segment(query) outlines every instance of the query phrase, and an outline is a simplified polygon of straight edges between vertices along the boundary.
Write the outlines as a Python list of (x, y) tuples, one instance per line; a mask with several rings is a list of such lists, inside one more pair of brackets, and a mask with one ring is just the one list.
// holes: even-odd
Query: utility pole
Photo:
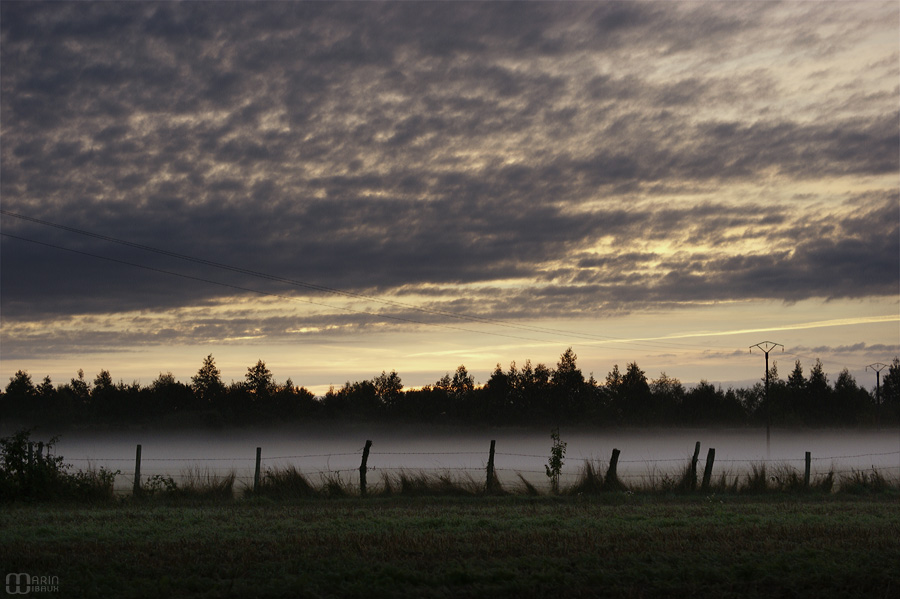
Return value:
[(769, 387), (769, 352), (779, 346), (784, 352), (784, 347), (782, 344), (769, 341), (766, 341), (750, 346), (750, 354), (753, 348), (759, 348), (765, 355), (765, 398), (766, 436), (767, 460), (770, 456), (770, 416)]
[(881, 405), (880, 392), (880, 373), (883, 369), (888, 367), (888, 365), (881, 363), (876, 363), (866, 366), (866, 372), (871, 368), (876, 374), (876, 405)]

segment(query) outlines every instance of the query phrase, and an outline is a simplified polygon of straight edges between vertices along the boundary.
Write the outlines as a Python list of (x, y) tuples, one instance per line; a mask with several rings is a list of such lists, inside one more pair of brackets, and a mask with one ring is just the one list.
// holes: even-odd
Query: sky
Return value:
[(799, 358), (806, 371), (820, 358), (831, 381), (846, 367), (865, 388), (874, 387), (873, 363), (889, 363), (900, 349), (900, 3), (890, 2), (574, 2), (568, 3), (20, 2), (3, 0), (0, 17), (0, 382), (22, 369), (61, 385), (83, 369), (88, 380), (107, 369), (115, 381), (150, 383), (164, 372), (186, 383), (212, 353), (225, 381), (238, 380), (261, 358), (275, 375), (317, 392), (396, 369), (407, 388), (430, 384), (462, 364), (482, 383), (497, 364), (555, 363), (572, 346), (582, 371), (602, 381), (615, 364), (637, 363), (652, 380), (664, 372), (687, 383), (751, 384), (764, 376), (763, 340), (779, 344), (770, 355), (785, 377)]

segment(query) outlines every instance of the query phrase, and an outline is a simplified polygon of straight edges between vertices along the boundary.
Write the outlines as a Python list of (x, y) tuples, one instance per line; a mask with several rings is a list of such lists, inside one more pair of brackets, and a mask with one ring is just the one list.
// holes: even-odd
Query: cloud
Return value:
[[(885, 43), (874, 56), (858, 57), (869, 34), (897, 36), (879, 17), (896, 15), (896, 6), (828, 6), (619, 3), (577, 4), (449, 4), (233, 3), (36, 5), (4, 2), (2, 9), (2, 197), (5, 210), (275, 276), (368, 294), (432, 294), (431, 304), (497, 317), (616, 312), (683, 302), (751, 298), (780, 299), (891, 296), (898, 289), (897, 193), (880, 182), (900, 166), (896, 122), (896, 43)], [(158, 269), (149, 271), (4, 237), (1, 243), (4, 322), (217, 304), (235, 289), (164, 274), (164, 270), (279, 295), (312, 293), (278, 281), (178, 260), (3, 216), (3, 232)], [(742, 195), (753, 186), (806, 189), (815, 181), (865, 180), (868, 190), (812, 192), (792, 203)], [(838, 59), (883, 65), (876, 74), (848, 74)], [(796, 65), (800, 84), (784, 76), (788, 64)], [(804, 86), (829, 92), (804, 95)], [(831, 30), (850, 18), (856, 26)]]

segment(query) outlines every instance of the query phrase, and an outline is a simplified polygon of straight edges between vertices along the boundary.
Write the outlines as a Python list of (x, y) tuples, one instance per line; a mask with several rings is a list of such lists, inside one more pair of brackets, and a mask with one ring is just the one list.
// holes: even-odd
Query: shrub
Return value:
[(151, 496), (166, 493), (174, 493), (178, 488), (177, 484), (171, 476), (167, 477), (159, 474), (148, 476), (146, 481), (141, 486), (141, 494), (147, 496)]
[(559, 484), (561, 472), (563, 466), (567, 443), (561, 441), (558, 427), (551, 431), (551, 439), (553, 442), (551, 449), (551, 453), (548, 464), (545, 467), (547, 477), (550, 478), (552, 491), (555, 495), (559, 493)]
[(65, 464), (62, 456), (52, 455), (52, 448), (59, 439), (55, 437), (46, 442), (34, 442), (30, 440), (31, 430), (25, 429), (0, 440), (0, 501), (44, 501), (58, 499), (68, 499), (82, 501), (112, 500), (115, 478), (121, 471), (111, 471), (101, 467), (99, 471), (92, 470), (69, 473), (70, 465)]
[(98, 501), (114, 501), (114, 484), (116, 476), (120, 474), (120, 470), (112, 471), (100, 466), (100, 470), (79, 471), (70, 475), (68, 481), (72, 499), (91, 502)]

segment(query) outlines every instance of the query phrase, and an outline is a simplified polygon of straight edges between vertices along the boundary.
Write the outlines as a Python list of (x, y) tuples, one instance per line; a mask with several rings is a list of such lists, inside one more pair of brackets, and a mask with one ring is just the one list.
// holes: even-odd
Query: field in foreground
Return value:
[(59, 588), (32, 596), (85, 597), (445, 597), (895, 597), (900, 587), (900, 504), (895, 495), (883, 497), (716, 497), (663, 498), (615, 494), (602, 497), (397, 497), (273, 502), (260, 499), (204, 505), (170, 505), (148, 502), (92, 507), (61, 505), (7, 505), (0, 512), (0, 562), (3, 572), (55, 577)]

